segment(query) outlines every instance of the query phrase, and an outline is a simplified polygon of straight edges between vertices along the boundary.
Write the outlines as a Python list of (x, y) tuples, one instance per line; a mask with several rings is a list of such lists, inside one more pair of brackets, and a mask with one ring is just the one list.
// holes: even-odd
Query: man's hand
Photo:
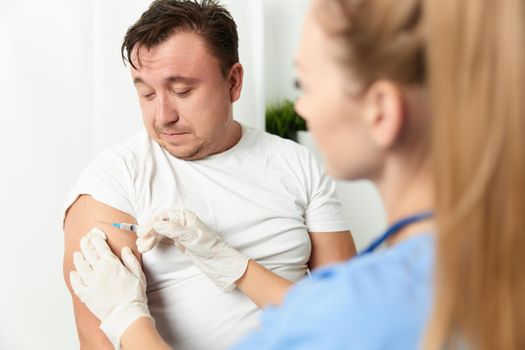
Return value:
[(76, 270), (70, 272), (70, 282), (75, 293), (94, 315), (102, 321), (100, 327), (106, 334), (116, 349), (120, 349), (120, 338), (126, 329), (136, 320), (142, 317), (151, 318), (147, 304), (146, 291), (146, 280), (140, 264), (128, 247), (122, 248), (122, 258), (124, 265), (112, 252), (106, 242), (106, 236), (99, 228), (94, 228), (86, 236), (81, 239), (81, 252), (74, 252), (74, 263)]
[(235, 288), (234, 283), (245, 273), (248, 263), (248, 258), (230, 246), (218, 235), (201, 222), (194, 212), (183, 209), (169, 209), (160, 213), (145, 225), (139, 226), (137, 242), (137, 247), (141, 253), (149, 251), (163, 238), (167, 238), (175, 244), (180, 251), (191, 257), (197, 267), (211, 279), (222, 291), (229, 292)]

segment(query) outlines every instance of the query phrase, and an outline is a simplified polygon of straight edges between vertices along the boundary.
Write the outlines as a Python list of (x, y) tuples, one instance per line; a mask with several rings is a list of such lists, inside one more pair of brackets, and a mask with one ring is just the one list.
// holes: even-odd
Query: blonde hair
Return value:
[(433, 108), (433, 153), (436, 187), (436, 217), (438, 225), (434, 308), (425, 339), (425, 348), (430, 350), (456, 347), (466, 344), (475, 349), (525, 349), (525, 157), (525, 95), (525, 64), (525, 3), (520, 0), (321, 0), (316, 3), (326, 11), (318, 11), (321, 22), (337, 41), (336, 57), (342, 65), (350, 68), (367, 84), (379, 79), (387, 79), (402, 85), (419, 84), (428, 86)]
[(360, 81), (367, 85), (378, 79), (386, 79), (406, 85), (422, 84), (425, 79), (423, 36), (423, 29), (420, 21), (422, 4), (419, 0), (389, 0), (373, 1), (351, 0), (319, 0), (313, 4), (320, 9), (314, 9), (323, 27), (334, 39), (334, 57), (341, 66), (351, 68), (353, 74), (357, 74)]
[(441, 0), (426, 2), (424, 10), (428, 36), (428, 52), (429, 84), (433, 106), (435, 175), (437, 196), (436, 206), (438, 226), (436, 266), (436, 286), (433, 316), (428, 328), (426, 343), (428, 349), (456, 348), (465, 343), (474, 349), (525, 349), (525, 100), (524, 66), (525, 26), (525, 6), (522, 0)]

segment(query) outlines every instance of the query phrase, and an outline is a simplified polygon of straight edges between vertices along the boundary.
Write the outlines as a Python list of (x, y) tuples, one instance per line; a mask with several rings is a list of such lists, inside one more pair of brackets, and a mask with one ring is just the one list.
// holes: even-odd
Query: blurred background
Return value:
[[(94, 156), (106, 148), (127, 139), (142, 127), (139, 106), (129, 74), (120, 57), (120, 47), (125, 31), (149, 5), (149, 0), (100, 0), (82, 1), (60, 0), (34, 0), (16, 1), (0, 0), (0, 162), (0, 217), (2, 222), (0, 264), (0, 349), (73, 349), (78, 347), (70, 297), (62, 278), (63, 233), (62, 228), (63, 202), (68, 191), (82, 170)], [(295, 99), (293, 59), (309, 0), (222, 0), (237, 21), (240, 39), (240, 57), (246, 73), (242, 98), (235, 106), (235, 119), (249, 126), (264, 129), (266, 110)], [(349, 183), (337, 182), (337, 188), (358, 247), (362, 247), (385, 227), (385, 216), (376, 190), (367, 182)], [(301, 131), (298, 141), (316, 150), (309, 134)]]

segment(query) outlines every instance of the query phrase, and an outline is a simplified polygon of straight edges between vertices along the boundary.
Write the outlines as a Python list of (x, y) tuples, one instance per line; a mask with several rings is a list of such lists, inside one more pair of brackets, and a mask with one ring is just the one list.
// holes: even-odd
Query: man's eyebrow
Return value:
[(166, 82), (170, 84), (179, 83), (193, 84), (198, 82), (199, 80), (195, 78), (188, 77), (177, 75), (173, 76), (171, 76), (167, 78), (166, 77)]
[(134, 85), (136, 85), (140, 83), (141, 84), (145, 84), (142, 78), (138, 77), (135, 77), (133, 80)]
[[(179, 83), (194, 84), (200, 81), (199, 80), (199, 79), (188, 77), (177, 75), (173, 76), (171, 76), (165, 79), (166, 83), (171, 84)], [(134, 85), (142, 84), (147, 85), (141, 77), (135, 77), (133, 80)]]

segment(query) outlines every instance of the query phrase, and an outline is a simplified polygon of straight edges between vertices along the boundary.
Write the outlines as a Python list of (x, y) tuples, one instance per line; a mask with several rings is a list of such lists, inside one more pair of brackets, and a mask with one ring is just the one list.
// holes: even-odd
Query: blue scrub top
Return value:
[(433, 277), (434, 253), (434, 239), (432, 234), (421, 234), (413, 237), (384, 250), (351, 259), (344, 263), (316, 270), (311, 277), (297, 284), (289, 293), (281, 307), (270, 307), (263, 311), (261, 328), (232, 349), (239, 350), (276, 349), (299, 349), (303, 350), (336, 349), (356, 349), (360, 350), (381, 349), (416, 349), (420, 347), (427, 319), (432, 302), (431, 288)]

